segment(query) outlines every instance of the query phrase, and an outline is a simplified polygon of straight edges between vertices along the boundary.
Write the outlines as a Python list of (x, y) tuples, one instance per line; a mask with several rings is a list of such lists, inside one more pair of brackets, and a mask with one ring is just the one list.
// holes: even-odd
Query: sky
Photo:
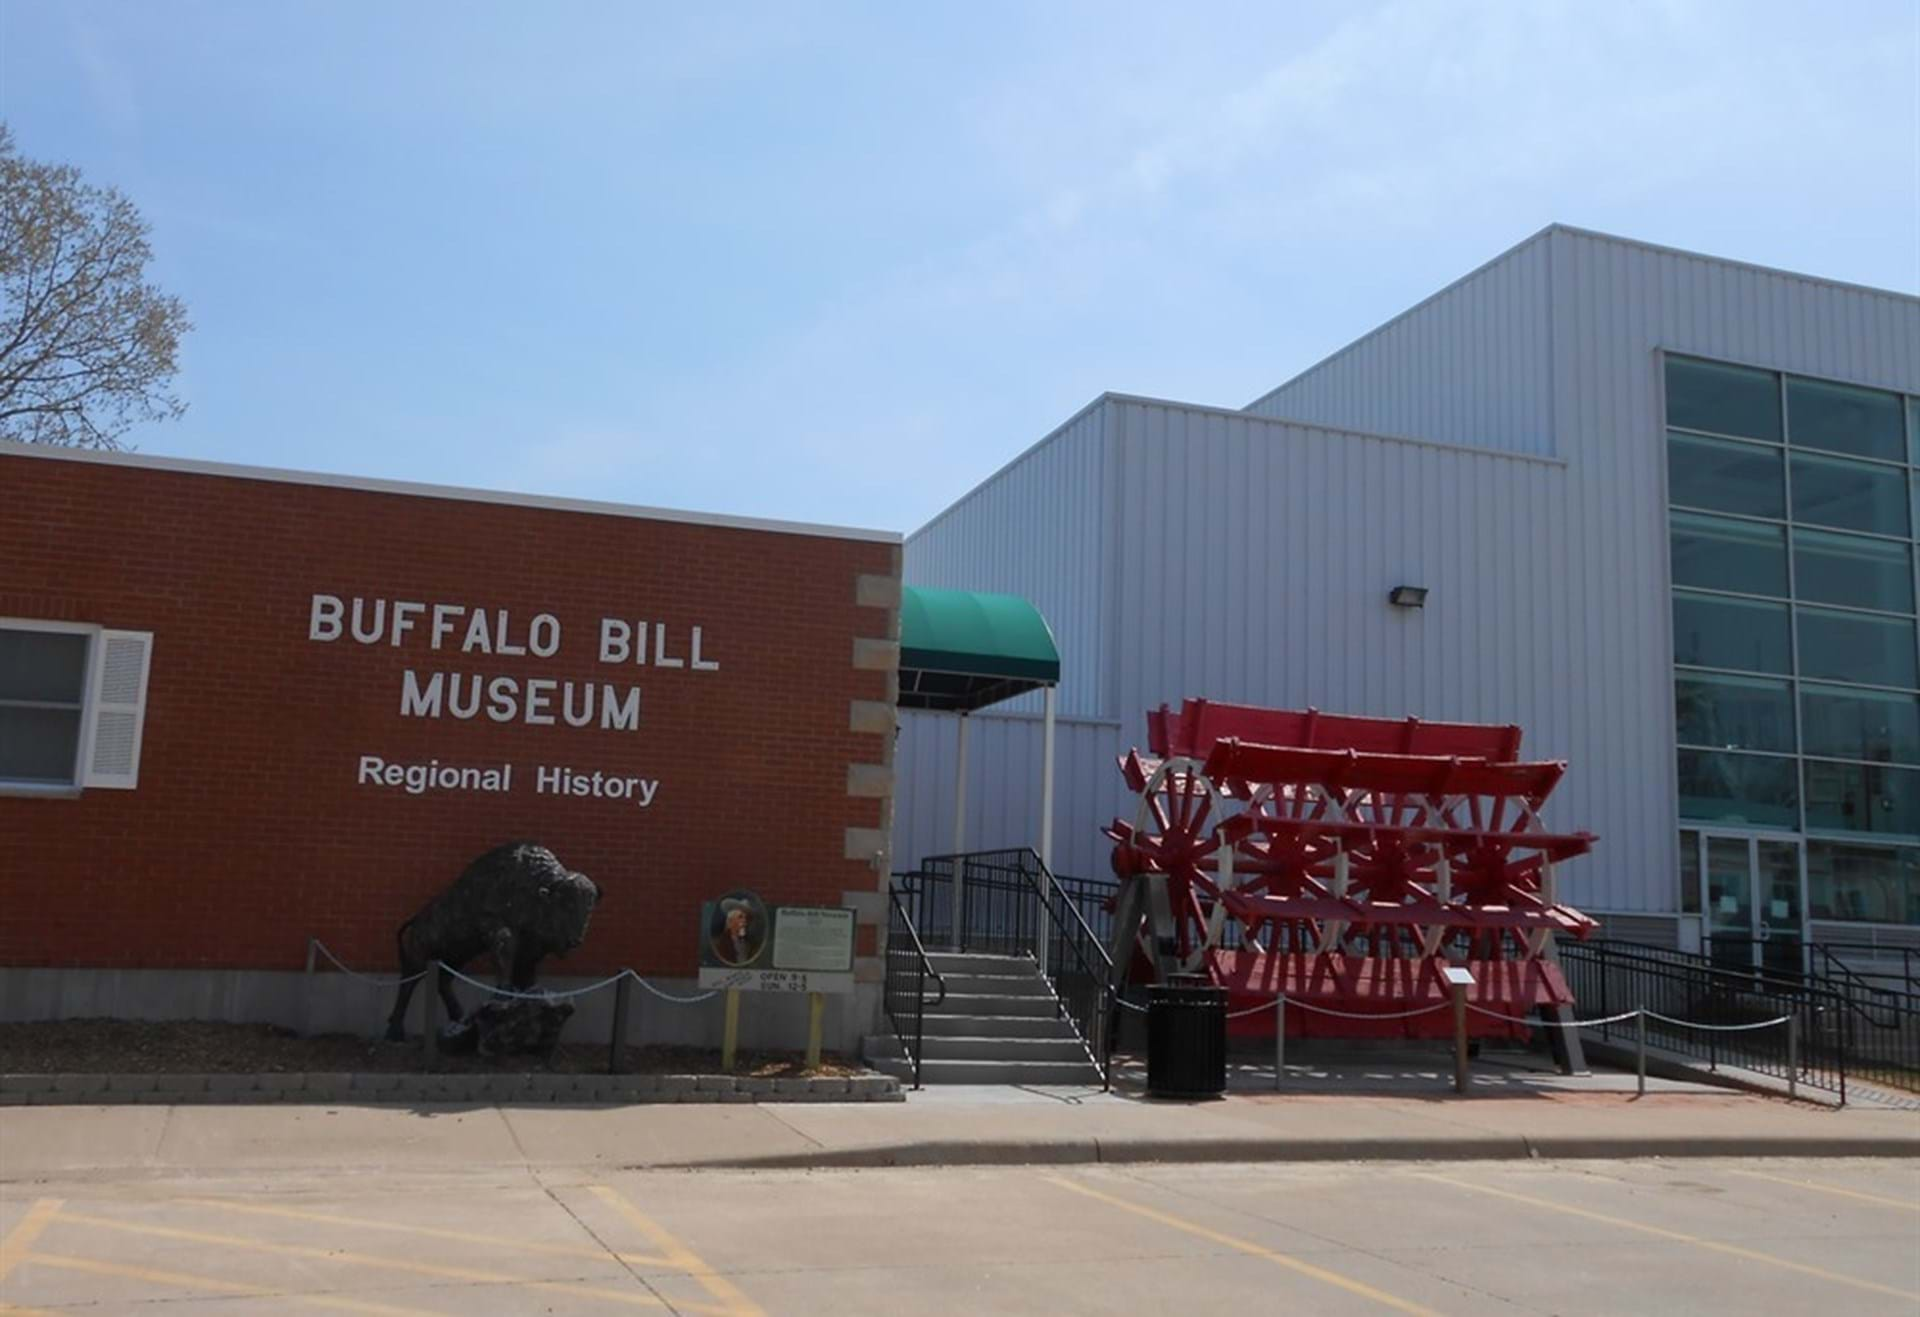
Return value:
[(632, 4), (0, 1), (0, 111), (24, 156), (70, 163), (133, 198), (152, 225), (152, 279), (187, 302), (193, 322), (176, 383), (189, 411), (126, 436), (141, 452), (910, 532), (1106, 390), (1239, 407), (1552, 221), (1838, 279), (1920, 294), (1920, 0), (1285, 3)]

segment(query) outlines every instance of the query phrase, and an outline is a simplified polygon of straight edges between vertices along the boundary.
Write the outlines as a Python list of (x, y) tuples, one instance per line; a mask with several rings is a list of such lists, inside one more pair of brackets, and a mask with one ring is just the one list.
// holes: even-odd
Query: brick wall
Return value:
[[(146, 464), (33, 457), (0, 452), (0, 617), (63, 619), (155, 633), (138, 788), (60, 798), (0, 797), (0, 966), (300, 968), (310, 934), (359, 967), (390, 966), (395, 926), (488, 846), (515, 838), (539, 839), (600, 883), (605, 896), (584, 948), (549, 972), (592, 973), (628, 964), (647, 973), (693, 974), (699, 901), (731, 887), (753, 887), (771, 902), (834, 903), (884, 882), (864, 841), (884, 835), (890, 801), (869, 765), (891, 766), (891, 736), (871, 711), (894, 696), (888, 646), (897, 625), (897, 544), (165, 469)], [(400, 716), (404, 670), (514, 677), (540, 678), (642, 688), (639, 730)], [(436, 653), (425, 616), (398, 646), (308, 639), (314, 594), (506, 610), (518, 644), (539, 612), (560, 620), (561, 646), (552, 658), (459, 652), (467, 617)], [(672, 652), (684, 659), (695, 624), (715, 672), (600, 663), (601, 617), (666, 623)], [(508, 793), (378, 788), (357, 783), (361, 755), (391, 762), (514, 768)], [(536, 794), (539, 765), (659, 780), (653, 803)]]

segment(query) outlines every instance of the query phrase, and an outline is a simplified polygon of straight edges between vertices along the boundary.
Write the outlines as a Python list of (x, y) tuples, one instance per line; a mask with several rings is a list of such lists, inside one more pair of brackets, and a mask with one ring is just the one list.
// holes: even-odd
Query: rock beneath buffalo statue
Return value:
[(575, 1009), (571, 1003), (513, 999), (494, 999), (480, 1006), (469, 1018), (449, 1026), (441, 1035), (440, 1048), (451, 1053), (474, 1052), (483, 1057), (534, 1054), (550, 1060)]
[[(389, 1040), (404, 1039), (404, 1018), (419, 975), (437, 960), (458, 970), (485, 953), (494, 958), (497, 985), (524, 992), (534, 984), (538, 962), (549, 954), (564, 954), (581, 944), (601, 891), (586, 875), (568, 870), (548, 848), (529, 842), (515, 842), (495, 848), (472, 862), (454, 883), (398, 929), (399, 967), (403, 982), (386, 1029)], [(446, 974), (434, 976), (450, 1022), (463, 1019), (463, 1011)]]

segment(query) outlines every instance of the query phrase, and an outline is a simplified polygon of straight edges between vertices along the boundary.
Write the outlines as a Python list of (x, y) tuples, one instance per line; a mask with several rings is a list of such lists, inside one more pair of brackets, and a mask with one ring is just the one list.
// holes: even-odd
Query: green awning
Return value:
[(1059, 655), (1045, 620), (1032, 604), (1016, 595), (908, 587), (904, 588), (901, 613), (900, 707), (968, 713), (1039, 687), (1058, 684), (1060, 669)]

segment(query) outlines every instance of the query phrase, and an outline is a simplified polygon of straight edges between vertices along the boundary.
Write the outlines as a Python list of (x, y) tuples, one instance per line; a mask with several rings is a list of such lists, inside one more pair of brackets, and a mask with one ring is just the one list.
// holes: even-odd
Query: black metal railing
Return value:
[[(1710, 957), (1633, 944), (1596, 939), (1561, 944), (1558, 955), (1582, 1016), (1596, 1019), (1645, 1009), (1647, 1041), (1654, 1046), (1715, 1067), (1735, 1067), (1835, 1093), (1845, 1102), (1850, 1069), (1858, 1066), (1853, 1040), (1855, 1017), (1844, 996), (1797, 977), (1792, 981), (1766, 976), (1749, 968), (1731, 969), (1715, 964)], [(1630, 1018), (1593, 1027), (1607, 1041), (1631, 1043), (1637, 1036), (1638, 1022)], [(1746, 1028), (1772, 1020), (1785, 1021), (1768, 1027)]]
[[(1107, 1087), (1111, 1082), (1113, 966), (1103, 938), (1085, 912), (1088, 905), (1103, 906), (1116, 885), (1053, 877), (1031, 849), (1022, 848), (933, 857), (896, 884), (896, 894), (929, 947), (946, 950), (1044, 958), (1043, 970), (1062, 1017), (1072, 1024)], [(1104, 926), (1111, 927), (1111, 910), (1105, 911)]]
[(1920, 951), (1906, 947), (1893, 947), (1874, 943), (1821, 940), (1808, 943), (1816, 960), (1833, 972), (1845, 970), (1846, 974), (1879, 989), (1920, 995)]
[[(920, 1088), (924, 1045), (924, 1018), (928, 1006), (939, 1007), (946, 999), (945, 981), (933, 968), (898, 888), (889, 892), (889, 922), (883, 994), (886, 1013), (910, 1065), (914, 1088)], [(930, 982), (938, 994), (929, 1002), (927, 994)]]
[(1055, 887), (1071, 902), (1102, 947), (1110, 947), (1115, 901), (1120, 888), (1117, 880), (1055, 874), (1052, 881)]
[(1033, 852), (995, 851), (928, 858), (902, 885), (911, 917), (926, 944), (934, 950), (1009, 955), (1034, 954), (1039, 914), (1033, 885), (1012, 857)]

